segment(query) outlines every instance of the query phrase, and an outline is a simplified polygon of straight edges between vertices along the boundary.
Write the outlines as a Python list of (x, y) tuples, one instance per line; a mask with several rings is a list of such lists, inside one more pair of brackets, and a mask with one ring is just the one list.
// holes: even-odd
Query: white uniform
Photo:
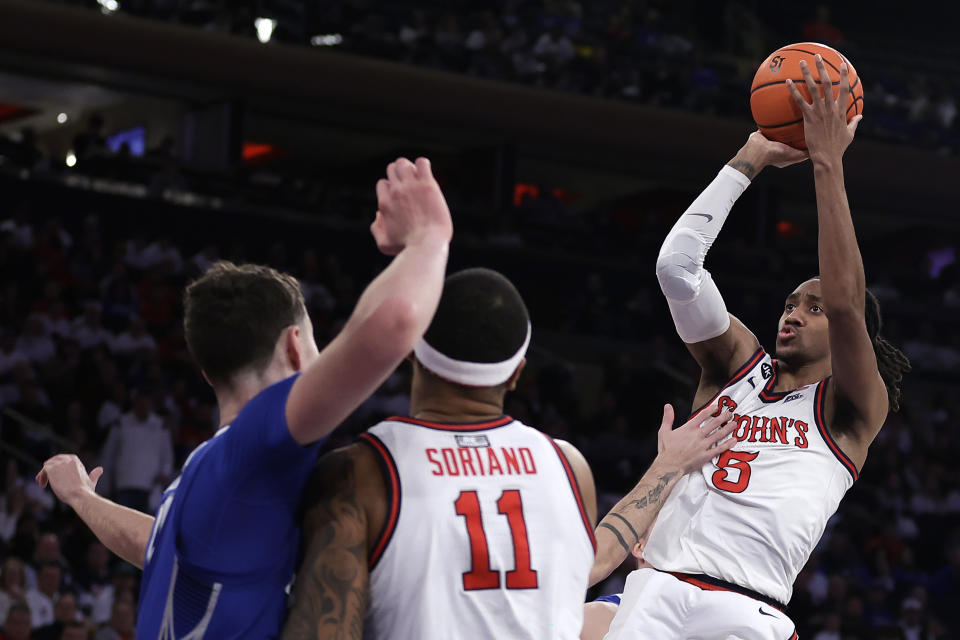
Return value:
[(463, 425), (440, 424), (405, 418), (392, 418), (372, 428), (360, 438), (377, 452), (391, 485), (390, 508), (386, 523), (370, 559), (370, 604), (366, 616), (364, 638), (374, 639), (448, 640), (454, 638), (577, 639), (582, 625), (583, 603), (596, 546), (577, 483), (567, 460), (551, 438), (506, 416), (492, 422)]
[[(661, 573), (638, 576), (625, 589), (623, 600), (632, 606), (621, 608), (608, 638), (703, 638), (764, 638), (783, 640), (783, 603), (789, 602), (795, 578), (818, 543), (827, 521), (857, 477), (856, 466), (844, 455), (828, 433), (823, 417), (827, 379), (787, 392), (773, 393), (776, 382), (776, 363), (761, 348), (750, 359), (707, 405), (732, 406), (738, 425), (734, 435), (739, 442), (733, 449), (703, 466), (701, 473), (689, 474), (679, 482), (665, 502), (645, 547), (644, 558)], [(648, 615), (659, 607), (661, 612), (673, 610), (678, 635), (661, 635), (649, 630)], [(735, 607), (715, 606), (721, 590), (723, 598), (754, 597), (749, 618)], [(676, 607), (675, 589), (649, 585), (665, 580), (697, 592), (697, 599), (688, 594), (686, 606)], [(691, 635), (695, 617), (717, 631), (715, 635)]]

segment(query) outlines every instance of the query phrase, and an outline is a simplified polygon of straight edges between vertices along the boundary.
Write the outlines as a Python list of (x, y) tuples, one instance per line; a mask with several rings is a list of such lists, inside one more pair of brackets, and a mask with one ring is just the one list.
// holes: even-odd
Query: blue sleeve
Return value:
[(609, 602), (614, 604), (618, 606), (621, 604), (621, 594), (610, 594), (601, 596), (595, 599), (596, 602)]
[(217, 484), (221, 490), (232, 491), (242, 490), (247, 500), (269, 500), (278, 498), (277, 489), (292, 484), (297, 485), (311, 470), (321, 441), (305, 446), (296, 442), (290, 433), (286, 419), (286, 400), (299, 373), (265, 389), (247, 403), (220, 439), (214, 459)]
[[(278, 557), (275, 550), (297, 547), (298, 509), (302, 493), (313, 469), (321, 442), (301, 447), (289, 433), (285, 417), (286, 400), (296, 378), (294, 376), (269, 387), (250, 400), (231, 424), (206, 444), (195, 460), (186, 465), (183, 476), (190, 478), (177, 490), (185, 493), (181, 501), (177, 548), (185, 565), (213, 576), (234, 573), (264, 576), (272, 575), (278, 571)], [(290, 555), (291, 572), (294, 556)]]

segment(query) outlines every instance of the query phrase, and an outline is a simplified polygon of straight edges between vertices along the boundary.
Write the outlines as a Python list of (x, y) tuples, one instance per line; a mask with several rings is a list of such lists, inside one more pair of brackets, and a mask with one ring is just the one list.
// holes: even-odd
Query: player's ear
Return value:
[(524, 358), (517, 367), (511, 376), (506, 383), (507, 389), (511, 391), (515, 390), (517, 383), (522, 372), (525, 367), (526, 363), (526, 359)]
[(300, 342), (300, 327), (297, 325), (291, 325), (284, 330), (281, 337), (284, 352), (288, 361), (289, 366), (295, 371), (301, 371), (303, 360), (302, 346)]

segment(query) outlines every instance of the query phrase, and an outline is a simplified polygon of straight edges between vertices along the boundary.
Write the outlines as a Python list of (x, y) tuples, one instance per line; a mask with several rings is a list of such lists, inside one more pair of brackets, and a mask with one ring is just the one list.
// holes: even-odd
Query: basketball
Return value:
[(801, 111), (791, 95), (785, 81), (790, 78), (807, 101), (811, 100), (810, 93), (803, 78), (800, 61), (805, 59), (815, 81), (820, 85), (820, 77), (815, 58), (818, 53), (822, 56), (834, 88), (834, 97), (839, 90), (840, 66), (844, 61), (848, 65), (850, 90), (847, 107), (847, 121), (863, 111), (863, 89), (857, 73), (850, 61), (835, 49), (821, 44), (807, 42), (787, 45), (771, 53), (762, 63), (756, 73), (751, 86), (750, 105), (753, 118), (760, 130), (767, 138), (801, 149), (806, 149)]

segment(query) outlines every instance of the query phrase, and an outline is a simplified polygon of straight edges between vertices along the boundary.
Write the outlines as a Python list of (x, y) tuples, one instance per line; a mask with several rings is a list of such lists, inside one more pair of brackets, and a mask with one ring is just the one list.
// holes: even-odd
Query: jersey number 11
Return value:
[[(489, 551), (486, 534), (484, 530), (478, 495), (476, 490), (461, 492), (455, 503), (456, 513), (465, 518), (471, 548), (472, 566), (471, 571), (463, 573), (463, 588), (468, 591), (473, 590), (496, 589), (500, 587), (500, 572), (491, 569)], [(514, 569), (506, 572), (506, 589), (533, 589), (538, 587), (537, 572), (531, 568), (531, 558), (526, 525), (523, 515), (522, 500), (518, 489), (504, 490), (497, 504), (499, 514), (506, 515), (511, 532), (514, 550)]]

